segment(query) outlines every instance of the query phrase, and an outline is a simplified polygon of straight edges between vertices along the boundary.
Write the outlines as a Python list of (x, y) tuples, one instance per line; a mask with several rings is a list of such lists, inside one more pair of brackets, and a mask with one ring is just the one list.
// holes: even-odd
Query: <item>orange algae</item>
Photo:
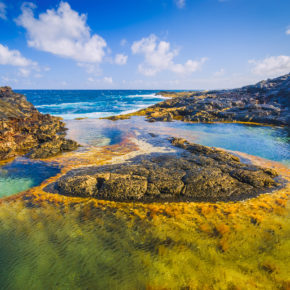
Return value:
[[(3, 200), (0, 209), (0, 221), (4, 229), (14, 226), (16, 235), (26, 236), (25, 241), (27, 245), (34, 245), (36, 241), (41, 241), (45, 247), (40, 249), (54, 257), (54, 263), (47, 261), (32, 274), (31, 281), (38, 285), (37, 275), (50, 275), (59, 281), (61, 286), (76, 289), (80, 284), (89, 289), (93, 287), (127, 289), (286, 289), (290, 284), (289, 278), (290, 248), (290, 204), (289, 200), (290, 190), (289, 184), (284, 188), (269, 194), (264, 194), (252, 199), (239, 202), (197, 203), (141, 203), (119, 202), (63, 196), (44, 192), (43, 188), (69, 170), (79, 166), (110, 163), (115, 157), (121, 157), (127, 153), (138, 149), (135, 144), (128, 139), (120, 147), (110, 146), (78, 153), (71, 153), (57, 158), (64, 167), (60, 174), (47, 180), (43, 184), (15, 197)], [(290, 180), (290, 172), (285, 166), (244, 154), (242, 155), (258, 165), (275, 168), (286, 180)], [(63, 250), (54, 256), (58, 249), (48, 250), (46, 242), (49, 238), (55, 240)], [(76, 267), (80, 261), (78, 255), (82, 255), (84, 264), (90, 278), (86, 280), (81, 274), (82, 270)], [(68, 273), (67, 278), (61, 278), (54, 272), (50, 273), (50, 267), (65, 268)], [(37, 257), (44, 254), (29, 248), (30, 252)], [(104, 282), (96, 272), (96, 268), (103, 272)], [(52, 281), (48, 279), (46, 287), (54, 286)], [(45, 289), (40, 285), (37, 289)], [(92, 261), (89, 256), (95, 257)]]

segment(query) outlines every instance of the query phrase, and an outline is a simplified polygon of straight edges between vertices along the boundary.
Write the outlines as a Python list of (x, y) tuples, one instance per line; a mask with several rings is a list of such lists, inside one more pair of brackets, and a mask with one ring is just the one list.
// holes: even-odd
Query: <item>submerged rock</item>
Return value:
[(275, 180), (277, 174), (274, 170), (262, 168), (240, 162), (239, 158), (225, 151), (196, 144), (188, 143), (185, 139), (171, 138), (171, 144), (182, 149), (180, 154), (161, 154), (145, 155), (131, 160), (127, 163), (94, 167), (79, 168), (71, 171), (46, 188), (47, 191), (73, 196), (90, 197), (120, 201), (189, 201), (193, 200), (200, 201), (239, 200), (254, 196), (278, 186)]
[(14, 157), (18, 155), (27, 153), (28, 156), (32, 158), (45, 158), (67, 151), (75, 150), (78, 146), (76, 142), (71, 140), (65, 139), (65, 125), (61, 120), (63, 119), (46, 114), (41, 114), (32, 104), (27, 101), (25, 96), (14, 92), (10, 87), (0, 87), (0, 160), (3, 160)]

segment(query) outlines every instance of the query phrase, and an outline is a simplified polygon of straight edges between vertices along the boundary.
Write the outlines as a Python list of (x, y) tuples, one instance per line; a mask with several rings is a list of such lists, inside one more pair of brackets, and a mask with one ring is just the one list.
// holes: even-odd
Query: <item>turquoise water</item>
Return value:
[(61, 171), (58, 165), (53, 163), (47, 163), (39, 161), (35, 161), (24, 158), (17, 158), (12, 162), (0, 167), (0, 198), (12, 195), (28, 189), (34, 186), (41, 184), (41, 182), (52, 176), (54, 176)]
[[(290, 166), (290, 143), (289, 132), (288, 128), (258, 126), (254, 125), (232, 124), (221, 123), (213, 124), (203, 124), (197, 123), (193, 124), (180, 122), (175, 122), (171, 123), (164, 125), (177, 130), (187, 130), (193, 142), (195, 142), (207, 146), (219, 147), (224, 149), (243, 152), (248, 154), (283, 163)], [(162, 126), (160, 123), (156, 126)]]
[(104, 142), (105, 146), (110, 142), (117, 143), (127, 134), (139, 132), (143, 139), (149, 142), (156, 138), (152, 138), (148, 133), (153, 133), (160, 137), (165, 136), (165, 138), (173, 136), (184, 138), (192, 142), (198, 143), (207, 146), (222, 148), (227, 150), (238, 151), (271, 160), (280, 162), (289, 166), (290, 164), (290, 141), (288, 128), (264, 126), (248, 125), (233, 123), (201, 124), (203, 123), (185, 123), (180, 121), (172, 122), (158, 122), (152, 123), (145, 121), (143, 117), (132, 117), (132, 119), (115, 121), (94, 119), (77, 121), (73, 120), (66, 122), (69, 129), (69, 137), (76, 140), (81, 143), (90, 144)]
[[(109, 120), (88, 119), (79, 121), (75, 120), (71, 120), (67, 122), (68, 132), (68, 137), (73, 139), (85, 146), (81, 150), (94, 146), (104, 146), (117, 144), (121, 142), (125, 136), (137, 134), (137, 138), (140, 138), (149, 143), (153, 141), (155, 146), (160, 146), (159, 140), (163, 139), (162, 144), (167, 144), (164, 140), (171, 136), (181, 137), (193, 142), (208, 146), (212, 146), (234, 151), (238, 151), (272, 160), (280, 162), (290, 167), (290, 151), (289, 132), (284, 128), (274, 127), (252, 126), (240, 124), (192, 124), (180, 122), (162, 122), (150, 123), (145, 121), (143, 117), (135, 117), (128, 120), (122, 120), (114, 122)], [(16, 160), (4, 166), (0, 167), (0, 197), (7, 196), (26, 190), (39, 184), (46, 179), (57, 174), (59, 171), (58, 165), (22, 158), (17, 158)], [(155, 133), (158, 137), (152, 137), (149, 133)]]

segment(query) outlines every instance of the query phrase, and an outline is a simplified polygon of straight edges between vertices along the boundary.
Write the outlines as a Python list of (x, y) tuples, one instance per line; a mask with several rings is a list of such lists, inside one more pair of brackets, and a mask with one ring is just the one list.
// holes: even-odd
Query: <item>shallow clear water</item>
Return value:
[[(80, 150), (95, 146), (104, 146), (118, 144), (127, 136), (138, 133), (138, 137), (149, 143), (153, 143), (158, 146), (159, 138), (165, 139), (171, 136), (186, 138), (187, 140), (208, 146), (220, 147), (229, 150), (242, 152), (274, 161), (280, 162), (290, 167), (290, 145), (288, 131), (284, 128), (273, 127), (253, 126), (238, 124), (192, 124), (180, 122), (162, 122), (150, 123), (145, 121), (143, 117), (134, 117), (128, 120), (115, 121), (94, 119), (76, 120), (71, 120), (67, 121), (68, 133), (68, 137), (75, 140), (84, 146)], [(0, 167), (0, 197), (11, 195), (28, 189), (39, 184), (46, 179), (59, 173), (59, 168), (54, 164), (31, 160), (23, 158), (19, 158), (12, 162)], [(152, 137), (149, 133), (155, 133), (158, 137)]]
[(192, 141), (207, 146), (218, 147), (229, 150), (243, 152), (248, 154), (283, 163), (289, 166), (290, 164), (290, 137), (288, 128), (276, 127), (258, 126), (254, 125), (234, 124), (221, 123), (213, 124), (205, 124), (197, 123), (193, 124), (180, 122), (174, 122), (172, 123), (167, 123), (166, 126), (177, 130), (183, 130), (188, 131), (188, 135), (191, 137)]
[[(255, 199), (245, 203), (209, 204), (188, 203), (184, 204), (161, 204), (116, 203), (86, 199), (81, 202), (57, 195), (47, 197), (42, 194), (37, 199), (0, 202), (0, 289), (18, 290), (77, 289), (199, 289), (285, 289), (289, 283), (290, 238), (289, 208), (282, 198), (271, 201)], [(135, 117), (129, 120), (116, 121), (90, 119), (78, 121), (74, 120), (67, 121), (68, 136), (87, 146), (97, 146), (117, 144), (130, 133), (148, 142), (162, 145), (168, 136), (183, 137), (193, 142), (236, 150), (282, 162), (289, 159), (289, 141), (286, 129), (234, 124), (187, 124), (180, 122), (166, 123), (162, 122), (148, 123), (141, 117)], [(5, 195), (9, 195), (40, 183), (45, 179), (60, 172), (57, 165), (20, 158), (0, 168), (0, 191), (6, 190)], [(154, 137), (148, 133), (155, 133), (158, 137)], [(266, 195), (269, 200), (272, 195)], [(253, 223), (253, 218), (259, 222)]]
[(57, 164), (41, 162), (42, 161), (34, 161), (24, 158), (17, 158), (12, 162), (0, 167), (0, 198), (15, 194), (28, 189), (39, 184), (50, 177), (55, 175), (60, 172), (60, 168)]
[(237, 151), (279, 162), (284, 164), (290, 166), (290, 141), (288, 128), (264, 126), (249, 125), (230, 123), (205, 124), (199, 123), (185, 123), (180, 121), (172, 122), (158, 122), (152, 123), (145, 121), (143, 117), (132, 117), (132, 119), (116, 121), (94, 119), (77, 121), (73, 120), (67, 122), (69, 137), (85, 143), (90, 144), (94, 139), (96, 143), (103, 138), (119, 142), (123, 136), (131, 132), (139, 132), (146, 141), (150, 141), (151, 136), (143, 134), (152, 132), (159, 137), (165, 136), (165, 138), (172, 136), (181, 137), (193, 142), (208, 146), (218, 147), (228, 150)]

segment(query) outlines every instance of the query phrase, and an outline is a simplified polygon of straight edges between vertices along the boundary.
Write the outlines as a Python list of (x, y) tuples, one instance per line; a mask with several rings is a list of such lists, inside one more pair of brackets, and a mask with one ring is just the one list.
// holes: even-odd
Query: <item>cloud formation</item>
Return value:
[(0, 18), (4, 20), (8, 19), (7, 18), (7, 14), (6, 16), (7, 12), (6, 9), (6, 5), (2, 2), (0, 2)]
[(216, 77), (221, 77), (225, 75), (225, 70), (226, 69), (222, 68), (221, 69), (213, 73), (213, 76)]
[(0, 45), (0, 65), (8, 65), (20, 67), (36, 66), (38, 64), (22, 56), (20, 52), (17, 50), (9, 50), (9, 48), (8, 47), (1, 44)]
[(285, 33), (288, 35), (290, 35), (290, 28), (289, 27), (287, 28)]
[(186, 1), (187, 0), (174, 0), (177, 7), (180, 8), (180, 9), (185, 7)]
[(101, 79), (95, 79), (91, 77), (89, 77), (88, 80), (88, 82), (93, 83), (98, 83), (109, 84), (113, 84), (113, 80), (112, 77), (104, 77)]
[(172, 60), (179, 54), (178, 50), (171, 50), (169, 42), (163, 41), (159, 41), (156, 35), (152, 34), (148, 37), (134, 42), (131, 48), (133, 54), (139, 54), (144, 55), (144, 62), (139, 65), (138, 68), (139, 72), (147, 76), (153, 76), (157, 73), (164, 70), (168, 70), (173, 72), (182, 74), (191, 73), (201, 68), (203, 64), (207, 61), (207, 58), (203, 58), (195, 61), (191, 60), (187, 60), (185, 64), (177, 64)]
[(115, 57), (115, 63), (119, 65), (125, 65), (127, 62), (128, 56), (123, 54), (117, 54)]
[(250, 60), (249, 63), (253, 65), (252, 72), (257, 75), (259, 75), (265, 77), (275, 77), (281, 75), (286, 74), (290, 72), (290, 56), (281, 55), (279, 56), (274, 56), (268, 57), (262, 60)]
[(86, 23), (87, 19), (86, 15), (80, 14), (72, 9), (68, 3), (64, 2), (60, 2), (59, 6), (56, 10), (52, 9), (46, 11), (35, 18), (33, 10), (36, 7), (31, 3), (25, 3), (22, 7), (22, 13), (16, 20), (17, 24), (25, 28), (28, 34), (28, 45), (42, 51), (48, 52), (59, 56), (72, 59), (79, 62), (88, 63), (101, 63), (105, 55), (105, 49), (107, 45), (106, 41), (100, 36), (96, 34), (91, 35), (90, 27)]

